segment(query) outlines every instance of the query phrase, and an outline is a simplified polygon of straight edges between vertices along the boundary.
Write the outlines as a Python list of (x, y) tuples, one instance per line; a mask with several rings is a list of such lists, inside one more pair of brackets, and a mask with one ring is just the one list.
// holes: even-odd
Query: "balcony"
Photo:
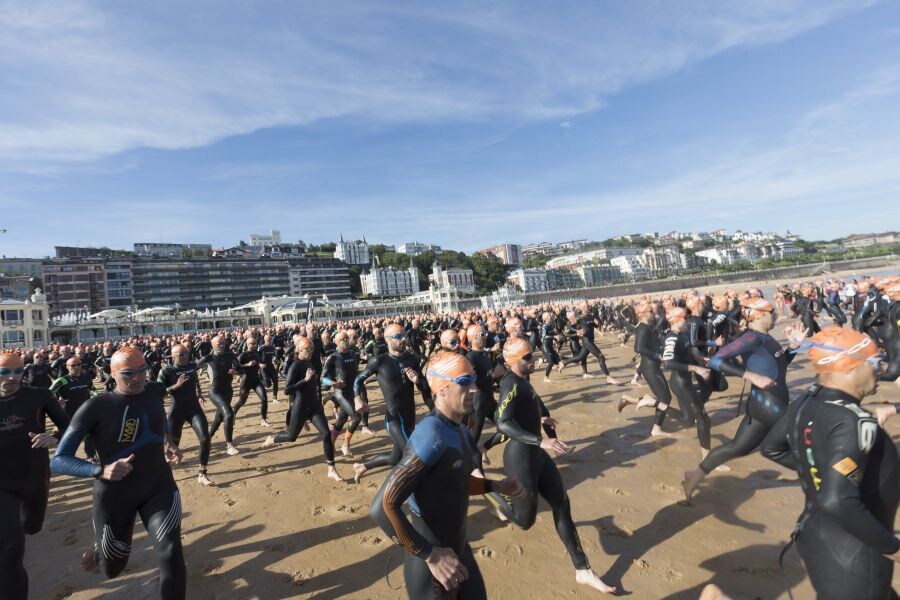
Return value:
[(24, 320), (16, 319), (9, 320), (5, 319), (0, 322), (4, 327), (19, 327), (24, 326)]

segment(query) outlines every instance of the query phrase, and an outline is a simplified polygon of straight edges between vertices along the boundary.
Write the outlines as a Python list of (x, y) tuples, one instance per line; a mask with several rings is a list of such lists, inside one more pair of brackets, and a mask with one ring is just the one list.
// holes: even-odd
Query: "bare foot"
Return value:
[(353, 463), (354, 475), (354, 481), (358, 484), (361, 478), (367, 471), (366, 467), (361, 463)]
[(348, 444), (344, 443), (341, 447), (341, 451), (344, 457), (348, 457), (352, 458), (354, 456), (353, 455)]
[(708, 584), (703, 589), (699, 598), (699, 600), (732, 600), (729, 596), (725, 595), (721, 588), (714, 584)]
[(682, 480), (682, 485), (685, 492), (685, 497), (689, 502), (694, 492), (706, 475), (700, 468), (694, 470), (685, 472), (683, 482)]
[(613, 594), (617, 592), (617, 588), (606, 584), (590, 569), (580, 569), (576, 571), (576, 582), (580, 584), (586, 585), (602, 593)]
[(340, 482), (345, 480), (339, 475), (334, 466), (329, 466), (328, 471), (327, 478)]
[(98, 565), (98, 558), (96, 554), (96, 550), (93, 546), (85, 551), (82, 556), (81, 562), (81, 566), (84, 571), (91, 572), (96, 572)]
[(277, 404), (281, 404), (281, 401), (276, 397), (273, 398), (273, 403)]
[(548, 377), (544, 377), (543, 380), (543, 382), (549, 384), (553, 384), (554, 382)]
[(309, 432), (310, 430), (310, 425), (309, 421), (306, 421), (304, 424), (303, 428), (304, 432)]
[(265, 419), (262, 419), (261, 422), (261, 426), (267, 428), (271, 428), (271, 424)]
[(608, 384), (617, 386), (621, 384), (618, 380), (611, 376), (606, 376), (606, 381)]
[(675, 437), (674, 434), (663, 431), (661, 427), (657, 425), (654, 425), (650, 433), (650, 437)]
[(587, 373), (585, 373), (582, 375), (583, 379), (591, 379), (595, 378), (595, 376), (591, 374)]
[(632, 403), (631, 399), (627, 395), (623, 395), (620, 400), (617, 406), (617, 411), (621, 414), (623, 410), (628, 404)]
[(275, 445), (276, 444), (274, 436), (268, 436), (264, 441), (261, 446), (263, 448), (271, 447)]
[(564, 363), (560, 362), (557, 368), (557, 372), (560, 373), (562, 372), (565, 366)]
[[(228, 444), (226, 448), (226, 453), (231, 456), (237, 455), (240, 452), (237, 447), (232, 444)], [(274, 437), (273, 439), (273, 444), (274, 442)]]
[(198, 483), (204, 486), (215, 486), (214, 482), (207, 477), (206, 473), (200, 473), (198, 476)]
[(375, 436), (377, 434), (368, 427), (364, 426), (361, 430), (361, 432), (371, 436)]
[(732, 470), (731, 466), (725, 465), (723, 464), (716, 467), (715, 470), (721, 472), (731, 472)]
[(637, 402), (636, 406), (635, 411), (637, 411), (641, 408), (646, 407), (654, 407), (656, 404), (656, 400), (650, 397), (644, 396)]

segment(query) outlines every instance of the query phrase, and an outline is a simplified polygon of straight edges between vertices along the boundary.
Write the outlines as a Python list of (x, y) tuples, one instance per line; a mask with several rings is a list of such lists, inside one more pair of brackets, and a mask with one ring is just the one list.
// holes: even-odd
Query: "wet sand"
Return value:
[[(570, 497), (581, 540), (595, 570), (636, 599), (695, 599), (706, 582), (716, 583), (735, 598), (785, 598), (788, 584), (798, 600), (814, 596), (795, 550), (786, 557), (784, 577), (779, 573), (778, 555), (803, 507), (796, 475), (756, 454), (731, 462), (732, 472), (710, 474), (689, 505), (682, 504), (682, 471), (695, 467), (700, 457), (695, 434), (668, 418), (665, 429), (676, 434), (672, 439), (648, 439), (653, 411), (616, 413), (615, 405), (622, 392), (641, 394), (647, 387), (611, 387), (600, 379), (582, 380), (579, 366), (571, 366), (553, 386), (543, 383), (539, 373), (532, 380), (558, 421), (560, 438), (577, 446), (573, 454), (556, 459)], [(182, 528), (188, 572), (189, 599), (405, 598), (402, 574), (403, 551), (376, 529), (367, 514), (370, 502), (388, 470), (378, 468), (359, 485), (352, 483), (351, 460), (338, 456), (338, 470), (350, 483), (326, 480), (321, 442), (306, 432), (295, 443), (259, 450), (263, 438), (283, 425), (287, 404), (270, 405), (271, 431), (259, 426), (259, 404), (253, 395), (239, 416), (234, 433), (242, 454), (228, 458), (220, 432), (214, 441), (209, 475), (219, 486), (207, 489), (196, 484), (196, 439), (188, 428), (184, 435), (185, 464), (174, 469), (185, 507)], [(138, 521), (130, 564), (119, 578), (108, 581), (79, 569), (80, 553), (92, 542), (90, 481), (54, 476), (51, 481), (51, 499), (43, 532), (28, 538), (26, 564), (31, 580), (31, 598), (126, 598), (133, 600), (158, 597), (152, 545)], [(556, 533), (548, 506), (542, 502), (535, 526), (527, 532), (499, 523), (480, 496), (471, 500), (468, 536), (492, 598), (586, 598), (603, 596), (574, 583), (574, 570)], [(732, 378), (728, 391), (715, 395), (708, 405), (713, 423), (713, 447), (730, 439), (739, 422), (736, 411), (741, 384)], [(357, 433), (353, 449), (357, 457), (387, 450), (378, 387), (371, 385), (375, 438)], [(632, 374), (631, 352), (608, 333), (598, 341), (615, 376), (626, 382)], [(789, 370), (789, 385), (796, 394), (814, 381), (806, 356), (798, 356)], [(876, 396), (865, 399), (864, 406), (883, 401), (900, 402), (900, 389), (884, 384)], [(502, 448), (494, 448), (488, 477), (501, 478)], [(886, 427), (895, 440), (900, 436), (900, 417)], [(588, 369), (600, 374), (592, 357)]]

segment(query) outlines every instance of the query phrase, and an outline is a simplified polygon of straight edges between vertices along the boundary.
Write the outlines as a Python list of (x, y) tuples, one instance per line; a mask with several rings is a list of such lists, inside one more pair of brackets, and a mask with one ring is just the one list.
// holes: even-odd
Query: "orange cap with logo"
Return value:
[(879, 351), (877, 345), (870, 337), (853, 329), (832, 326), (823, 329), (813, 337), (807, 344), (810, 359), (818, 373), (847, 372), (865, 363), (867, 359), (877, 355)]
[(440, 351), (431, 358), (427, 364), (425, 370), (426, 379), (432, 392), (436, 393), (449, 386), (454, 379), (467, 375), (473, 375), (473, 369), (471, 363), (462, 355), (456, 352)]
[(751, 299), (745, 303), (743, 303), (744, 309), (744, 316), (747, 321), (751, 322), (763, 316), (767, 313), (774, 313), (774, 306), (767, 300), (761, 298), (759, 299)]
[(533, 352), (529, 344), (526, 340), (519, 338), (515, 338), (513, 339), (508, 339), (504, 345), (503, 352), (503, 357), (507, 364), (511, 364), (517, 362), (527, 355)]
[(146, 361), (143, 355), (137, 348), (130, 346), (125, 346), (114, 353), (110, 360), (110, 369), (113, 374), (122, 370), (135, 370), (146, 366)]

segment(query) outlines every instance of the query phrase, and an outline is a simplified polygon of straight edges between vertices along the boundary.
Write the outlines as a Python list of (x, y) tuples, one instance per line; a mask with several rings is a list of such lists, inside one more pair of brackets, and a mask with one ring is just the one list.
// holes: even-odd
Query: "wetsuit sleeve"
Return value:
[(65, 386), (68, 382), (67, 377), (63, 376), (54, 380), (49, 390), (53, 396), (59, 397), (57, 396), (61, 388)]
[(751, 330), (747, 330), (739, 337), (719, 350), (710, 360), (709, 367), (724, 374), (742, 378), (747, 369), (735, 365), (727, 361), (749, 352), (757, 345), (761, 343), (760, 338)]
[(863, 505), (859, 484), (878, 432), (877, 420), (870, 415), (859, 417), (848, 411), (838, 423), (829, 428), (826, 449), (827, 462), (820, 467), (821, 484), (817, 493), (817, 505), (851, 534), (867, 545), (883, 554), (892, 554), (900, 550), (900, 543), (891, 531), (882, 526), (873, 514)]
[[(419, 482), (432, 466), (427, 460), (437, 455), (438, 460), (443, 451), (439, 436), (432, 442), (438, 442), (439, 448), (429, 450), (424, 458), (417, 453), (416, 446), (423, 448), (432, 437), (431, 431), (419, 433), (421, 429), (432, 429), (419, 426), (413, 433), (405, 448), (400, 462), (391, 470), (372, 503), (369, 514), (379, 527), (392, 539), (403, 547), (405, 551), (424, 559), (430, 555), (433, 547), (419, 532), (415, 530), (401, 508), (406, 499), (413, 493)], [(418, 437), (420, 444), (414, 443)]]
[(166, 385), (166, 380), (168, 376), (169, 367), (165, 367), (160, 370), (156, 381), (166, 386), (165, 391), (168, 395), (172, 393), (170, 389)]
[(75, 454), (84, 437), (89, 433), (94, 424), (92, 399), (89, 399), (77, 410), (65, 432), (50, 463), (51, 472), (78, 477), (97, 477), (104, 471), (102, 466), (77, 458)]
[(431, 390), (426, 378), (421, 368), (417, 366), (414, 368), (418, 376), (417, 386), (419, 389), (424, 403), (425, 403), (429, 410), (434, 410), (434, 404)]
[(788, 436), (792, 413), (790, 411), (778, 419), (765, 438), (761, 446), (761, 452), (763, 456), (793, 470), (797, 470), (799, 466), (795, 456), (790, 447)]
[(526, 444), (539, 446), (542, 440), (542, 436), (527, 431), (518, 423), (514, 420), (516, 405), (518, 398), (518, 385), (515, 383), (510, 384), (507, 379), (501, 383), (500, 395), (502, 400), (497, 410), (497, 427), (500, 432), (513, 440)]
[(302, 382), (305, 375), (301, 376), (300, 371), (300, 361), (294, 361), (288, 370), (283, 391), (286, 394), (292, 394)]
[(59, 431), (55, 436), (58, 440), (69, 426), (70, 420), (68, 415), (52, 395), (48, 395), (47, 400), (44, 407), (45, 413), (55, 425)]
[(354, 394), (366, 398), (365, 385), (365, 380), (377, 373), (383, 359), (379, 356), (368, 361), (364, 370), (358, 374), (354, 381)]
[(689, 365), (679, 362), (675, 360), (678, 338), (674, 336), (665, 337), (662, 356), (662, 364), (665, 369), (673, 371), (690, 372)]
[(321, 384), (327, 387), (332, 386), (336, 377), (334, 365), (336, 353), (333, 353), (327, 357), (323, 367), (321, 379)]
[(707, 347), (706, 342), (700, 339), (699, 330), (700, 332), (701, 321), (697, 319), (690, 319), (688, 322), (688, 335), (690, 343), (690, 351), (693, 358), (702, 364), (707, 355), (699, 349)]

